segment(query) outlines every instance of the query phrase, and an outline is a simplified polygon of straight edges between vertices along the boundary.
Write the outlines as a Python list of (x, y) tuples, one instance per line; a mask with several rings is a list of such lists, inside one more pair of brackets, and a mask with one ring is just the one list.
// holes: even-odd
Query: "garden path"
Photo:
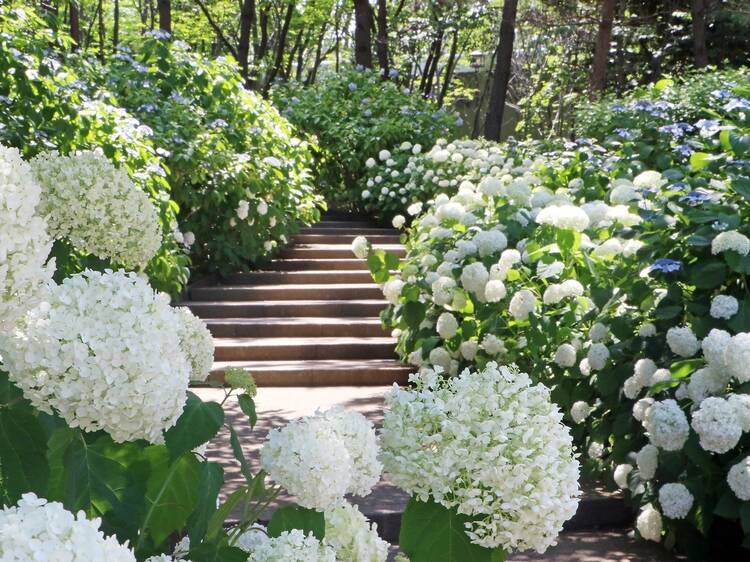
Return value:
[[(252, 430), (233, 398), (226, 405), (228, 419), (239, 432), (242, 447), (254, 471), (259, 468), (258, 451), (268, 431), (300, 416), (337, 405), (360, 411), (378, 426), (382, 422), (383, 394), (393, 382), (404, 383), (411, 369), (398, 362), (394, 350), (395, 340), (383, 332), (378, 313), (387, 306), (377, 285), (373, 283), (364, 260), (354, 259), (350, 243), (356, 235), (365, 235), (374, 246), (403, 253), (396, 230), (381, 228), (358, 217), (330, 213), (320, 223), (302, 230), (292, 245), (259, 271), (232, 275), (220, 282), (200, 283), (190, 288), (188, 306), (205, 320), (215, 338), (216, 350), (212, 377), (221, 381), (225, 367), (240, 367), (252, 372), (261, 388), (257, 397), (258, 425)], [(671, 562), (675, 560), (658, 546), (629, 538), (626, 533), (633, 520), (621, 496), (588, 484), (577, 514), (568, 524), (557, 546), (544, 555), (516, 554), (508, 559), (514, 562)], [(395, 545), (398, 541), (398, 531), (407, 496), (385, 479), (366, 498), (351, 498), (368, 518), (376, 522), (382, 536)], [(208, 447), (208, 458), (224, 464), (226, 481), (223, 498), (245, 482), (223, 431)], [(205, 400), (221, 400), (224, 391), (213, 388), (193, 389)], [(292, 501), (291, 497), (281, 497), (280, 503)]]

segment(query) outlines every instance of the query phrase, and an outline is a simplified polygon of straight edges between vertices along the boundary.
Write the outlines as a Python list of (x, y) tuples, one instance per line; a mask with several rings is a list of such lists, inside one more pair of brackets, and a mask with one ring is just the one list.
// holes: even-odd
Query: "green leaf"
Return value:
[(197, 488), (198, 494), (197, 502), (195, 510), (189, 517), (187, 527), (188, 535), (192, 544), (199, 544), (205, 536), (210, 518), (217, 510), (217, 499), (221, 488), (224, 482), (223, 468), (219, 463), (202, 462), (200, 468), (200, 477)]
[(323, 512), (318, 511), (297, 506), (284, 506), (276, 509), (270, 520), (267, 529), (270, 537), (279, 537), (282, 532), (297, 529), (304, 531), (305, 535), (311, 533), (321, 541), (325, 535), (325, 518)]
[(214, 402), (204, 402), (192, 392), (188, 392), (187, 400), (182, 414), (175, 425), (165, 433), (165, 442), (173, 459), (185, 453), (192, 450), (215, 437), (224, 422), (224, 412), (221, 406)]
[(692, 168), (697, 171), (707, 166), (712, 162), (722, 157), (706, 153), (702, 152), (696, 152), (691, 155), (689, 162)]
[(247, 482), (249, 483), (254, 479), (249, 465), (242, 449), (239, 437), (234, 429), (230, 424), (229, 428), (230, 434), (230, 444), (235, 458), (240, 465), (240, 469)]
[(164, 446), (152, 446), (143, 451), (151, 465), (151, 474), (146, 484), (145, 502), (146, 506), (146, 515), (142, 526), (149, 531), (155, 545), (161, 545), (172, 533), (183, 529), (198, 503), (198, 487), (201, 477), (200, 463), (194, 454), (187, 453), (173, 461)]
[[(743, 177), (735, 177), (731, 179), (731, 188), (745, 199), (750, 201), (750, 179)], [(728, 131), (722, 131), (722, 133), (728, 133)]]
[(722, 284), (726, 278), (727, 270), (726, 266), (720, 260), (713, 260), (700, 263), (691, 269), (691, 281), (696, 288), (708, 289), (716, 287)]
[(240, 408), (243, 413), (248, 416), (251, 428), (254, 428), (257, 422), (257, 417), (256, 406), (254, 401), (252, 397), (247, 394), (243, 394), (238, 397), (238, 401)]
[(42, 497), (46, 496), (49, 471), (47, 460), (47, 438), (41, 425), (26, 404), (18, 403), (18, 407), (0, 408), (0, 482), (9, 502), (14, 504), (25, 492), (33, 492)]
[(247, 499), (249, 495), (249, 491), (247, 487), (243, 487), (235, 490), (209, 519), (206, 534), (206, 540), (210, 541), (216, 538), (222, 530), (225, 522), (239, 503)]
[(401, 312), (408, 327), (416, 330), (424, 319), (425, 317), (425, 304), (415, 301), (411, 301), (404, 304), (401, 309)]
[(403, 515), (399, 542), (401, 549), (409, 558), (411, 562), (489, 562), (505, 559), (500, 554), (472, 543), (465, 531), (465, 524), (471, 520), (468, 516), (458, 514), (454, 509), (449, 510), (433, 501), (422, 502), (411, 497)]
[(399, 256), (397, 254), (389, 252), (384, 253), (384, 262), (385, 266), (389, 271), (393, 270), (397, 270), (399, 268), (400, 260)]
[(745, 534), (750, 534), (750, 503), (744, 502), (743, 503), (740, 508), (740, 520), (742, 528)]
[(689, 360), (678, 361), (671, 364), (670, 371), (672, 378), (683, 378), (689, 375), (703, 365), (704, 361), (701, 359), (687, 359)]
[(50, 471), (50, 475), (46, 497), (49, 501), (63, 501), (65, 490), (65, 468), (64, 463), (65, 453), (76, 433), (75, 431), (68, 427), (63, 427), (54, 430), (49, 437), (47, 445), (47, 460)]
[(740, 302), (739, 310), (727, 323), (729, 327), (737, 333), (750, 331), (750, 299), (746, 298)]
[(231, 547), (212, 544), (202, 544), (190, 549), (188, 556), (192, 562), (246, 562), (248, 557), (248, 553), (237, 547)]
[(741, 502), (731, 490), (727, 489), (719, 499), (713, 513), (719, 516), (729, 519), (735, 519), (739, 518), (739, 510)]

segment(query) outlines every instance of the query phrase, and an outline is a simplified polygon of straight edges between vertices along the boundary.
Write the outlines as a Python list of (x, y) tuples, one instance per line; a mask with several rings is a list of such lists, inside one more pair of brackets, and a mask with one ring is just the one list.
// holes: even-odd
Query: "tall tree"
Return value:
[(502, 128), (503, 117), (511, 71), (511, 67), (515, 35), (515, 28), (518, 0), (505, 0), (503, 7), (499, 41), (496, 52), (496, 62), (489, 105), (485, 125), (484, 135), (487, 139), (499, 141)]
[(387, 7), (386, 0), (378, 0), (377, 25), (376, 51), (379, 65), (383, 74), (383, 79), (388, 79), (389, 75), (389, 53), (388, 44), (387, 13)]
[(273, 65), (268, 72), (263, 90), (264, 97), (267, 95), (283, 64), (284, 56), (289, 29), (295, 7), (295, 2), (293, 0), (288, 2), (287, 8), (279, 35), (277, 40), (275, 58)]
[(116, 51), (119, 41), (120, 17), (120, 9), (119, 0), (114, 0), (113, 15), (113, 38), (112, 36), (113, 51)]
[(98, 55), (99, 59), (103, 61), (105, 57), (104, 49), (105, 35), (104, 11), (103, 0), (99, 0), (98, 3), (97, 13), (98, 19), (98, 43), (99, 51)]
[(706, 0), (692, 0), (692, 22), (693, 40), (694, 62), (696, 67), (701, 68), (708, 65), (708, 57), (706, 45)]
[(249, 53), (251, 30), (255, 26), (256, 12), (255, 0), (243, 0), (240, 15), (240, 30), (237, 50), (241, 72), (244, 79), (247, 80), (248, 76), (249, 58)]
[(601, 0), (600, 7), (600, 17), (598, 31), (596, 41), (593, 61), (590, 74), (590, 85), (592, 93), (603, 91), (606, 81), (606, 74), (614, 16), (615, 0)]
[(77, 0), (69, 0), (69, 16), (70, 34), (74, 42), (72, 49), (75, 51), (80, 47), (81, 43), (80, 13), (78, 2)]
[(171, 0), (157, 0), (157, 4), (159, 16), (159, 26), (160, 30), (164, 31), (171, 34), (172, 30), (171, 13)]
[(372, 16), (369, 0), (354, 0), (355, 26), (354, 34), (355, 52), (355, 63), (366, 68), (372, 68), (371, 26)]

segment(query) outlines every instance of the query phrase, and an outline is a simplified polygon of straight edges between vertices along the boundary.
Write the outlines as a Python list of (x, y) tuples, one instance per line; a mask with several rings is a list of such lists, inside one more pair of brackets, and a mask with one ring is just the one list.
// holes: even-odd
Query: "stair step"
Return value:
[(315, 337), (382, 337), (387, 335), (379, 318), (353, 317), (298, 317), (282, 318), (265, 317), (263, 318), (232, 318), (210, 319), (206, 320), (206, 325), (215, 337), (255, 337), (278, 338)]
[(372, 283), (365, 283), (329, 285), (330, 284), (289, 284), (276, 286), (272, 285), (237, 285), (193, 288), (190, 292), (191, 299), (195, 301), (237, 301), (298, 300), (382, 299), (382, 292), (378, 284)]
[[(293, 242), (301, 244), (351, 244), (356, 236), (353, 234), (344, 233), (340, 234), (299, 234), (293, 237)], [(384, 244), (400, 244), (400, 236), (397, 234), (376, 234), (367, 236), (368, 241), (377, 246)]]
[(389, 337), (356, 338), (352, 337), (298, 337), (272, 338), (215, 338), (215, 361), (280, 361), (303, 360), (370, 359), (396, 359), (394, 339)]
[(359, 270), (334, 270), (293, 271), (257, 271), (232, 274), (226, 277), (225, 282), (236, 284), (272, 285), (281, 284), (325, 284), (329, 285), (357, 283), (372, 283), (372, 278), (369, 271)]
[(202, 318), (271, 317), (281, 317), (285, 316), (296, 317), (340, 317), (369, 317), (378, 316), (388, 303), (384, 300), (364, 299), (357, 300), (297, 300), (275, 301), (187, 301), (180, 304), (188, 307), (198, 316)]
[[(354, 256), (350, 245), (344, 244), (314, 244), (312, 245), (299, 245), (290, 247), (283, 250), (279, 256), (283, 259), (322, 259), (351, 258)], [(405, 249), (403, 245), (397, 244), (389, 245), (376, 245), (376, 247), (401, 256), (405, 256)]]
[(395, 360), (382, 359), (360, 360), (338, 360), (269, 361), (222, 361), (214, 363), (210, 379), (223, 381), (223, 370), (230, 367), (241, 368), (252, 374), (259, 386), (280, 386), (285, 387), (308, 386), (330, 386), (353, 385), (360, 386), (389, 385), (395, 382), (405, 385), (409, 375), (414, 369)]
[(280, 259), (268, 261), (267, 268), (271, 269), (287, 271), (324, 270), (368, 270), (367, 261), (353, 258), (335, 258), (333, 259)]
[(368, 220), (322, 220), (314, 225), (317, 227), (341, 229), (356, 228), (375, 228), (378, 226), (375, 222)]
[(300, 229), (299, 234), (303, 235), (307, 234), (326, 235), (349, 235), (353, 236), (388, 235), (392, 235), (397, 232), (393, 229), (372, 227), (354, 227), (347, 229), (318, 226), (322, 223), (317, 223), (317, 225)]

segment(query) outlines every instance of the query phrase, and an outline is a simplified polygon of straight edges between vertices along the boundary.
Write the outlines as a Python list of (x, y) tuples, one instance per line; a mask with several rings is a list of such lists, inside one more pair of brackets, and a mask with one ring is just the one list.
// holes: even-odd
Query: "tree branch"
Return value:
[(212, 18), (208, 9), (202, 0), (194, 0), (198, 5), (206, 17), (211, 27), (213, 28), (221, 42), (225, 45), (235, 59), (235, 60), (240, 61), (237, 50), (227, 39), (221, 29)]

